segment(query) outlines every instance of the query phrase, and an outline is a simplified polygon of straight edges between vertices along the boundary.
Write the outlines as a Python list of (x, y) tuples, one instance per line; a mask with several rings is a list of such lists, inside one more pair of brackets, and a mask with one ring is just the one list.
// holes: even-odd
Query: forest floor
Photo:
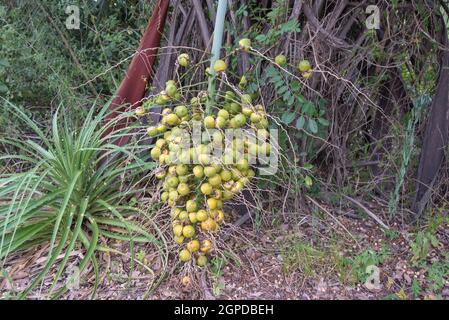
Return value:
[[(272, 228), (258, 227), (249, 221), (238, 229), (234, 228), (232, 234), (220, 248), (220, 255), (213, 259), (208, 269), (203, 271), (179, 266), (168, 269), (163, 267), (163, 259), (141, 247), (136, 249), (136, 254), (148, 268), (143, 268), (138, 264), (131, 272), (129, 259), (123, 256), (102, 254), (99, 258), (101, 280), (95, 299), (324, 299), (449, 299), (449, 217), (434, 216), (423, 227), (404, 226), (399, 219), (390, 225), (390, 230), (384, 230), (372, 219), (356, 211), (340, 214), (328, 207), (328, 214), (298, 215), (287, 223), (277, 224)], [(0, 298), (14, 298), (15, 293), (20, 292), (42, 268), (45, 261), (45, 247), (10, 260), (0, 277)], [(63, 299), (89, 299), (94, 281), (94, 274), (90, 268), (77, 288), (64, 295)], [(45, 298), (43, 294), (52, 282), (51, 277), (55, 270), (44, 281), (40, 289), (32, 292), (29, 298)], [(166, 272), (161, 282), (152, 292), (148, 291), (156, 276), (162, 274), (164, 268)], [(70, 260), (77, 261), (82, 257), (82, 253), (76, 251)], [(175, 254), (169, 256), (169, 265), (175, 265)], [(181, 279), (187, 275), (190, 282), (183, 285)], [(116, 247), (126, 251), (123, 244), (117, 242)]]

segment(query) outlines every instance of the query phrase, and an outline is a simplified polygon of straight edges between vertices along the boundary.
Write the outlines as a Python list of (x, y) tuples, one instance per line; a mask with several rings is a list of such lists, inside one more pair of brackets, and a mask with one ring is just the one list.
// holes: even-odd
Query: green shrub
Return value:
[[(0, 175), (0, 259), (6, 260), (10, 255), (18, 251), (28, 249), (40, 244), (49, 244), (50, 248), (44, 269), (35, 277), (29, 287), (20, 294), (19, 298), (24, 298), (43, 278), (55, 263), (58, 256), (63, 255), (62, 261), (57, 262), (57, 270), (49, 296), (67, 265), (68, 259), (76, 246), (85, 247), (86, 253), (78, 266), (81, 273), (90, 261), (93, 265), (94, 269), (98, 274), (98, 267), (95, 254), (99, 248), (99, 237), (130, 241), (132, 248), (133, 242), (145, 242), (152, 243), (159, 249), (163, 244), (147, 231), (127, 219), (140, 211), (137, 207), (129, 205), (127, 201), (134, 195), (145, 190), (140, 185), (142, 174), (153, 168), (154, 164), (136, 156), (141, 148), (137, 143), (131, 143), (124, 147), (119, 147), (111, 143), (112, 140), (132, 133), (134, 128), (123, 129), (114, 133), (107, 133), (108, 128), (115, 125), (114, 121), (104, 126), (103, 120), (108, 108), (102, 108), (98, 114), (94, 115), (95, 106), (91, 108), (83, 126), (78, 129), (72, 127), (68, 118), (56, 112), (53, 117), (49, 136), (30, 118), (18, 107), (6, 101), (1, 111), (17, 117), (28, 126), (28, 136), (37, 137), (32, 139), (22, 139), (14, 137), (0, 139), (0, 143), (6, 144), (18, 150), (16, 155), (2, 155), (0, 161), (11, 158), (26, 169), (18, 173)], [(61, 294), (68, 288), (64, 286), (54, 294)]]

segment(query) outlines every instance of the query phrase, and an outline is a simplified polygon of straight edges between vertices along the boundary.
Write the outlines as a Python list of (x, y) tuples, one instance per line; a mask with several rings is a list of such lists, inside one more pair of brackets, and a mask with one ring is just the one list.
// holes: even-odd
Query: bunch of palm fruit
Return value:
[[(214, 235), (225, 221), (225, 214), (223, 210), (223, 203), (232, 199), (248, 187), (255, 174), (255, 165), (260, 155), (269, 156), (270, 147), (267, 117), (263, 105), (253, 105), (251, 95), (227, 91), (217, 95), (209, 114), (205, 112), (208, 96), (206, 92), (202, 92), (189, 99), (182, 94), (175, 81), (171, 80), (166, 83), (165, 90), (150, 100), (136, 113), (141, 116), (150, 108), (156, 106), (164, 106), (161, 120), (158, 124), (147, 128), (148, 134), (157, 140), (151, 150), (151, 157), (160, 164), (155, 171), (155, 177), (161, 181), (162, 191), (160, 197), (162, 202), (170, 206), (174, 241), (180, 246), (179, 259), (184, 262), (194, 259), (199, 267), (207, 264), (207, 255), (214, 251)], [(227, 66), (221, 59), (214, 66), (215, 72), (224, 72)], [(178, 57), (178, 64), (185, 66), (189, 59), (185, 53)], [(197, 142), (191, 143), (195, 128), (200, 128), (201, 134)], [(239, 130), (240, 135), (229, 134), (230, 129)]]

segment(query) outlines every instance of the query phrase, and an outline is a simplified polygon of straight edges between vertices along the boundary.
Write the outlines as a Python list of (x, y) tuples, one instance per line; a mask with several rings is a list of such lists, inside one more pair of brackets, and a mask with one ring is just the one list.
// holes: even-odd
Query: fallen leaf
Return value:
[(394, 294), (396, 295), (398, 299), (403, 300), (407, 299), (407, 296), (403, 288), (402, 288), (396, 293)]

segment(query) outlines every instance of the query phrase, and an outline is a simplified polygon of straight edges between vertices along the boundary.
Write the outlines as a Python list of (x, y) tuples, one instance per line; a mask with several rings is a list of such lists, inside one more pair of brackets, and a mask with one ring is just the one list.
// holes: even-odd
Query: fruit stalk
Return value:
[(219, 59), (224, 29), (224, 22), (226, 14), (227, 8), (227, 0), (219, 0), (215, 22), (213, 39), (212, 50), (211, 52), (212, 54), (210, 66), (210, 74), (208, 84), (208, 96), (209, 98), (206, 105), (206, 115), (210, 115), (212, 112), (212, 106), (215, 100), (215, 88), (216, 72), (214, 71), (214, 67), (215, 61)]

